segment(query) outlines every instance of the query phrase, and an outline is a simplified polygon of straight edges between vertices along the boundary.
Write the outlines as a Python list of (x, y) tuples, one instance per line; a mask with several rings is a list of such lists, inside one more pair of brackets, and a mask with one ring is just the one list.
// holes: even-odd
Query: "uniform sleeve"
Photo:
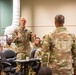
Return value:
[(35, 58), (40, 58), (41, 56), (41, 51), (40, 50), (36, 50), (34, 57)]
[(29, 34), (29, 38), (30, 42), (33, 42), (35, 40), (36, 34), (32, 37), (32, 35), (30, 35), (34, 32), (30, 32)]
[(28, 34), (29, 41), (31, 41), (31, 29), (30, 31), (29, 29)]
[(44, 45), (46, 42), (47, 44), (48, 45), (50, 50), (54, 47), (53, 42), (52, 44), (51, 34), (52, 33), (48, 34), (43, 37), (42, 44)]
[(12, 32), (12, 38), (14, 43), (17, 42), (17, 30), (14, 30), (13, 34)]
[(76, 71), (76, 40), (74, 38), (72, 48), (71, 50), (72, 52), (73, 63), (73, 67)]
[(43, 45), (45, 43), (50, 44), (50, 41), (48, 33), (47, 35), (43, 36), (42, 43)]
[(31, 40), (31, 34), (32, 30), (30, 28), (26, 28), (27, 32), (27, 37), (29, 40), (30, 42)]

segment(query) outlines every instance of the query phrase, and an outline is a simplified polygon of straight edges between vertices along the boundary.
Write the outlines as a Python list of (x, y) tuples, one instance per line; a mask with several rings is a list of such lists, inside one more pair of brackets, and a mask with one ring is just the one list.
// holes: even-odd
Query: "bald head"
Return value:
[(63, 26), (64, 22), (64, 18), (65, 19), (63, 15), (59, 14), (61, 15), (56, 15), (55, 18), (55, 23), (56, 27)]

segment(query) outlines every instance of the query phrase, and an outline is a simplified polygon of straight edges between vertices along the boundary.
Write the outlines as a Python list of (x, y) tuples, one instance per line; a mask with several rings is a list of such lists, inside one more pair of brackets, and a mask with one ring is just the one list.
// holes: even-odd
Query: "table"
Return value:
[(29, 65), (33, 62), (39, 61), (39, 63), (41, 59), (37, 58), (32, 58), (28, 60), (14, 60), (15, 62), (19, 62), (20, 63), (24, 66), (24, 70), (22, 71), (23, 73), (23, 75), (28, 75), (28, 65)]

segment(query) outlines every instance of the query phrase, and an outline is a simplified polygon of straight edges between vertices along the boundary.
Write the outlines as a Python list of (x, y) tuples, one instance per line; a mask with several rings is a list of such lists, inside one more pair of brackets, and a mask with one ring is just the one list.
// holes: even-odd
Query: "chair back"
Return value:
[(1, 54), (1, 57), (4, 58), (12, 58), (16, 56), (16, 53), (12, 50), (3, 50)]
[(31, 58), (34, 58), (35, 53), (37, 49), (33, 49), (31, 53)]
[(16, 62), (13, 61), (16, 59), (16, 53), (12, 50), (3, 50), (1, 54), (1, 60), (2, 66), (2, 70), (6, 72), (13, 72), (11, 71), (15, 72), (16, 66)]

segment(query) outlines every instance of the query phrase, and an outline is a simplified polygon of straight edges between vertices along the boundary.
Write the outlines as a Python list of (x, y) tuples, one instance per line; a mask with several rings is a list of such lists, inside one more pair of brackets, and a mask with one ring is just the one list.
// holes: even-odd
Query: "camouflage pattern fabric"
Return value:
[(41, 48), (37, 49), (35, 53), (35, 58), (41, 58), (41, 65), (44, 66), (50, 66), (48, 65), (50, 61), (50, 51), (48, 47), (48, 44), (46, 43), (44, 44), (43, 44)]
[(9, 45), (7, 44), (3, 46), (3, 50), (9, 50), (7, 49), (12, 50), (16, 52), (17, 50), (17, 46), (13, 44)]
[[(74, 60), (76, 59), (76, 49), (75, 36), (74, 35), (69, 33), (65, 27), (60, 27), (56, 28), (56, 30), (52, 33), (50, 33), (46, 35), (45, 36), (43, 39), (43, 43), (47, 42), (48, 45), (49, 43), (50, 53), (50, 61), (49, 59), (50, 63), (50, 66), (53, 70), (53, 75), (64, 75), (62, 74), (68, 75), (72, 75), (72, 71), (74, 67), (75, 69), (76, 66), (72, 66), (73, 61)], [(76, 64), (75, 62), (74, 64)], [(73, 60), (72, 59), (73, 57)]]
[(37, 49), (35, 53), (34, 58), (41, 58), (41, 48)]
[[(26, 56), (29, 56), (30, 58), (30, 51), (31, 53), (30, 49), (31, 51), (30, 46), (30, 33), (31, 31), (25, 28), (23, 28), (19, 27), (19, 28), (15, 30), (12, 34), (13, 42), (16, 44), (17, 48), (17, 59), (21, 59), (19, 60), (24, 59), (26, 59)], [(17, 68), (16, 72), (20, 70), (21, 68), (21, 64), (19, 63), (17, 63)], [(21, 38), (17, 38), (18, 34), (19, 33), (22, 35)]]
[[(26, 52), (28, 56), (30, 56), (30, 52), (29, 54), (30, 48), (30, 32), (32, 31), (25, 29), (27, 28), (19, 28), (17, 29), (12, 33), (13, 41), (16, 45), (17, 47), (17, 52), (21, 53)], [(21, 35), (21, 38), (17, 38), (18, 33), (21, 33), (22, 37)]]

